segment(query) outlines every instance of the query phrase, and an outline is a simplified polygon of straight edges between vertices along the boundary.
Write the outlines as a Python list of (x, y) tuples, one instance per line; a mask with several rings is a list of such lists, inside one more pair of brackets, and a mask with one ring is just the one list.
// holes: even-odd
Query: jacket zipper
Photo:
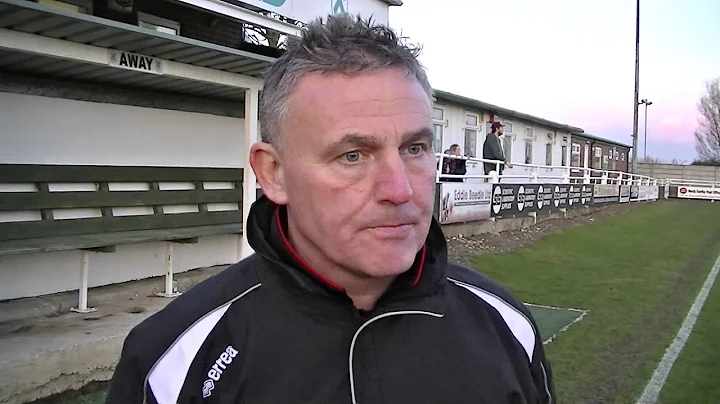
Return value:
[[(349, 352), (349, 377), (351, 393), (352, 404), (359, 404), (356, 397), (353, 367), (353, 360), (355, 345), (359, 335), (369, 325), (378, 320), (388, 317), (404, 315), (424, 315), (442, 319), (443, 314), (435, 313), (427, 311), (409, 310), (405, 311), (396, 311), (383, 313), (369, 319), (362, 324), (355, 333), (352, 339)], [(362, 317), (362, 312), (357, 311), (358, 315)]]

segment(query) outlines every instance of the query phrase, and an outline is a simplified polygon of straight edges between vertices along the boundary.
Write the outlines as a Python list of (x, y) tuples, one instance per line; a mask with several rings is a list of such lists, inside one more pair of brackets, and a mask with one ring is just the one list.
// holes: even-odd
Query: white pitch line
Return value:
[(658, 364), (642, 395), (637, 402), (637, 404), (655, 404), (674, 364), (680, 354), (691, 334), (709, 294), (720, 271), (720, 256), (719, 256), (704, 283), (685, 319), (673, 342), (667, 349), (662, 359)]
[(523, 304), (527, 306), (530, 306), (544, 308), (562, 310), (572, 311), (581, 312), (586, 312), (586, 310), (578, 309), (574, 308), (562, 307), (553, 306), (537, 304), (524, 302)]
[(544, 341), (543, 340), (543, 345), (545, 345), (551, 342), (561, 333), (565, 331), (575, 324), (582, 320), (586, 315), (589, 312), (585, 311), (582, 311), (582, 314), (575, 319), (573, 321), (562, 328), (560, 330)]

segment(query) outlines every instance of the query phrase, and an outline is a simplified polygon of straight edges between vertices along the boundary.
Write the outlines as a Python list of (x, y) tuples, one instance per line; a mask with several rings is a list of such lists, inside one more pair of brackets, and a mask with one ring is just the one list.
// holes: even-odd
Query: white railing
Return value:
[[(520, 182), (541, 183), (567, 183), (590, 184), (627, 185), (658, 185), (658, 180), (651, 177), (618, 171), (599, 170), (590, 168), (561, 166), (552, 166), (517, 163), (512, 163), (513, 168), (505, 168), (502, 175), (498, 175), (501, 161), (436, 153), (437, 168), (436, 181), (441, 183), (444, 179), (459, 178), (467, 182), (516, 183)], [(458, 159), (466, 160), (467, 173), (463, 175), (442, 174), (442, 162), (443, 158)], [(484, 163), (495, 165), (495, 169), (488, 175), (484, 174)]]
[(660, 184), (667, 186), (680, 186), (699, 187), (716, 188), (720, 188), (720, 181), (695, 180), (685, 179), (675, 179), (669, 178), (659, 180)]

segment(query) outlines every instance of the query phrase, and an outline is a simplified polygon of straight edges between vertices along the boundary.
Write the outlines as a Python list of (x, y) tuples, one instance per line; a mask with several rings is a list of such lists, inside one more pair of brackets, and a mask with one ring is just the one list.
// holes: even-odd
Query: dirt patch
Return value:
[(479, 254), (492, 253), (509, 253), (528, 246), (546, 236), (557, 233), (572, 227), (593, 223), (594, 221), (619, 215), (645, 204), (639, 203), (611, 205), (600, 208), (595, 208), (582, 215), (569, 218), (543, 220), (531, 227), (497, 233), (486, 233), (469, 237), (453, 237), (448, 239), (448, 257), (451, 262), (471, 268), (472, 259)]

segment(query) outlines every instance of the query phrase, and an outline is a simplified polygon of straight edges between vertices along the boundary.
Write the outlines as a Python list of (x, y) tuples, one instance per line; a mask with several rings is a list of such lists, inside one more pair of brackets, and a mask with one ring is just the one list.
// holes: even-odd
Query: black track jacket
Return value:
[(322, 278), (295, 255), (286, 238), (286, 212), (263, 196), (253, 205), (247, 227), (249, 240), (256, 253), (187, 291), (164, 308), (135, 327), (127, 337), (107, 395), (107, 404), (210, 404), (404, 404), (555, 403), (550, 368), (534, 321), (525, 306), (493, 281), (473, 271), (448, 263), (445, 238), (434, 219), (427, 241), (410, 270), (398, 277), (371, 312), (359, 312), (340, 288)]

